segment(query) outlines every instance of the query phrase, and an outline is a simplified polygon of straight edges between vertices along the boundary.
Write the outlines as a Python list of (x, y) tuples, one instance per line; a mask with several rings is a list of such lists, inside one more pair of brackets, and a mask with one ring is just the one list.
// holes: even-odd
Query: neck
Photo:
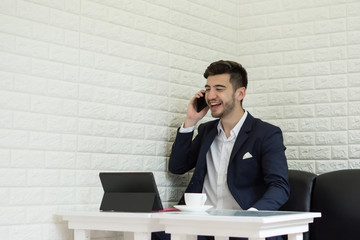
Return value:
[(244, 109), (240, 108), (242, 109), (238, 111), (233, 111), (232, 114), (228, 115), (220, 120), (223, 128), (227, 137), (231, 136), (230, 135), (231, 130), (233, 129), (240, 120), (244, 114), (245, 113)]

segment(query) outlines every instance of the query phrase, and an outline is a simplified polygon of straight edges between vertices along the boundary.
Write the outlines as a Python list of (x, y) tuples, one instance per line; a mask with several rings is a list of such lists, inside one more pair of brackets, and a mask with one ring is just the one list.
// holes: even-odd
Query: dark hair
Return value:
[(241, 87), (243, 87), (247, 88), (248, 81), (247, 77), (247, 73), (245, 69), (243, 68), (241, 64), (238, 63), (233, 61), (228, 61), (220, 60), (210, 64), (207, 68), (203, 76), (207, 79), (209, 75), (210, 76), (227, 73), (230, 74), (230, 83), (232, 84), (234, 91)]

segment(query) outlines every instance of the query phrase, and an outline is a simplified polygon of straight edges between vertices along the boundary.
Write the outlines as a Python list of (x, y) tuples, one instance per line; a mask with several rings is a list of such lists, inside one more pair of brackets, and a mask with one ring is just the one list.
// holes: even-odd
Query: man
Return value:
[[(208, 198), (206, 204), (212, 205), (217, 209), (269, 210), (278, 210), (287, 200), (289, 195), (288, 170), (281, 129), (255, 118), (242, 108), (242, 102), (246, 94), (247, 82), (247, 72), (239, 63), (221, 60), (210, 64), (204, 74), (206, 81), (205, 89), (198, 92), (190, 101), (184, 123), (178, 131), (170, 156), (169, 171), (175, 174), (183, 174), (195, 168), (194, 172), (186, 192), (205, 192)], [(194, 126), (210, 111), (212, 116), (219, 119), (200, 124), (198, 128), (198, 134), (193, 141)], [(205, 95), (207, 107), (197, 113), (195, 106), (195, 100)], [(179, 204), (184, 204), (183, 198)]]

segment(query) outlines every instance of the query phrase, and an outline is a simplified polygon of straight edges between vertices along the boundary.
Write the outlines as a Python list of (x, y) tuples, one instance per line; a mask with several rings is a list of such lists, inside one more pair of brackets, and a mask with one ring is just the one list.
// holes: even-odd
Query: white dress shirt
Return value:
[[(214, 206), (217, 209), (242, 209), (233, 197), (228, 187), (227, 180), (227, 172), (230, 156), (237, 137), (240, 130), (248, 114), (246, 110), (241, 119), (231, 131), (229, 139), (227, 138), (220, 121), (217, 127), (218, 133), (210, 147), (209, 151), (208, 151), (206, 156), (207, 166), (207, 173), (204, 181), (203, 192), (207, 194), (207, 199), (206, 204)], [(194, 131), (194, 127), (186, 128), (181, 127), (179, 132), (182, 133)]]

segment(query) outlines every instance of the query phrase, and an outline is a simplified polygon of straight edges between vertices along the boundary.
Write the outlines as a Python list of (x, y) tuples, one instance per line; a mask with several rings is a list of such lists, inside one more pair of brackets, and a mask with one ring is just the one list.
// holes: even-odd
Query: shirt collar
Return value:
[[(248, 114), (249, 113), (245, 110), (243, 115), (239, 121), (231, 131), (231, 135), (235, 135), (233, 136), (237, 137), (240, 130), (243, 125)], [(217, 126), (218, 134), (218, 135), (222, 132), (224, 132), (221, 122), (221, 120), (220, 120)]]

